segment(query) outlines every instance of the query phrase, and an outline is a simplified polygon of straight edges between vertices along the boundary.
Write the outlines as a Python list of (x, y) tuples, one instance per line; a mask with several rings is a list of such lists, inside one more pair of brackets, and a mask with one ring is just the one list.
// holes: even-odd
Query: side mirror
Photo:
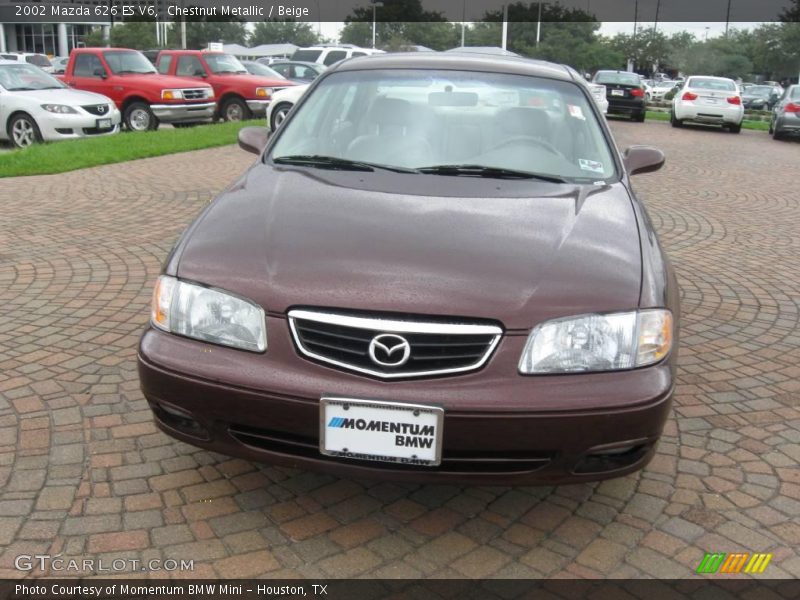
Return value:
[(623, 154), (623, 161), (626, 169), (629, 175), (652, 172), (659, 170), (663, 165), (665, 161), (665, 156), (661, 150), (650, 146), (638, 145), (627, 148)]
[(100, 68), (95, 68), (93, 72), (93, 76), (95, 77), (99, 77), (103, 79), (105, 79), (107, 76), (104, 69)]
[(260, 154), (266, 146), (270, 134), (270, 130), (265, 127), (251, 126), (240, 129), (238, 135), (238, 145), (244, 150), (256, 154)]
[(193, 74), (193, 76), (198, 77), (203, 77), (203, 78), (207, 77), (207, 73), (204, 70), (200, 69), (196, 69)]

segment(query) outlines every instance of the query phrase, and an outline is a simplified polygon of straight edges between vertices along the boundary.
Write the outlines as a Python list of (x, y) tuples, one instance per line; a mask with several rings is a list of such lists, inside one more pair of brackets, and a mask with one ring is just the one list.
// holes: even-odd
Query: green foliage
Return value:
[(275, 44), (290, 43), (299, 46), (311, 46), (320, 43), (320, 38), (312, 23), (290, 20), (277, 20), (256, 23), (249, 39), (250, 47), (262, 44)]
[[(128, 22), (115, 24), (110, 30), (109, 43), (111, 47), (139, 49), (137, 50), (153, 49), (157, 47), (154, 21)], [(102, 29), (98, 27), (83, 39), (86, 47), (102, 47), (106, 45)]]
[(247, 31), (243, 23), (236, 21), (187, 21), (186, 26), (187, 49), (202, 49), (207, 47), (209, 42), (234, 43), (244, 45), (247, 40)]
[[(457, 45), (460, 38), (460, 26), (449, 22), (437, 11), (424, 11), (421, 0), (393, 0), (376, 9), (376, 46), (387, 47), (407, 45), (422, 45), (437, 50), (444, 50)], [(372, 5), (355, 9), (352, 14), (346, 18), (344, 27), (340, 36), (341, 42), (367, 47), (372, 46), (372, 32), (373, 10)]]

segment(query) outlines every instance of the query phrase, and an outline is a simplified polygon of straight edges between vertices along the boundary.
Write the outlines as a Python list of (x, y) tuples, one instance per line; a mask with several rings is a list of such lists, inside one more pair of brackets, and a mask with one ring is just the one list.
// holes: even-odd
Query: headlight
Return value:
[(183, 98), (183, 92), (179, 89), (167, 89), (161, 91), (161, 96), (162, 100), (174, 100)]
[(265, 87), (256, 88), (256, 96), (260, 98), (264, 98), (268, 99), (271, 98), (274, 90), (271, 88)]
[(520, 374), (539, 374), (620, 370), (649, 365), (658, 362), (668, 355), (672, 347), (673, 333), (673, 319), (670, 311), (659, 309), (606, 314), (590, 314), (549, 321), (535, 327), (528, 339), (518, 366)]
[(151, 321), (154, 326), (168, 332), (213, 343), (256, 352), (265, 352), (267, 345), (264, 310), (259, 306), (248, 301), (219, 290), (185, 282), (169, 276), (160, 276), (155, 287), (152, 302)]
[(52, 113), (61, 114), (77, 114), (76, 110), (69, 106), (60, 104), (44, 104), (40, 106), (45, 110)]

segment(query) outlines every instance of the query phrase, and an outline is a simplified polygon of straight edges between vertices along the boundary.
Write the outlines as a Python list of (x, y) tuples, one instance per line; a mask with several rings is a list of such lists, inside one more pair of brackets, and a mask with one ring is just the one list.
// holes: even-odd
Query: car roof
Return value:
[(16, 65), (21, 64), (17, 61), (14, 61), (6, 59), (0, 59), (0, 65)]
[(715, 76), (699, 75), (693, 75), (688, 77), (690, 78), (688, 79), (697, 78), (710, 79), (714, 80), (725, 81), (733, 81), (732, 79), (728, 78)]
[(395, 69), (428, 69), (457, 70), (483, 72), (493, 72), (544, 77), (566, 81), (574, 81), (572, 70), (565, 66), (543, 61), (510, 56), (486, 55), (471, 53), (410, 52), (408, 53), (388, 53), (354, 58), (337, 63), (329, 67), (328, 71), (345, 71)]

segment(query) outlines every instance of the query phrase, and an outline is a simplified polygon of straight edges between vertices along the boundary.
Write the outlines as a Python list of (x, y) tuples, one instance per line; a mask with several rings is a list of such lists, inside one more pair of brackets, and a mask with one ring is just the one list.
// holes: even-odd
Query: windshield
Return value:
[(52, 66), (50, 60), (45, 55), (39, 54), (35, 54), (26, 56), (26, 62), (34, 65), (40, 67), (48, 67)]
[(247, 69), (245, 67), (235, 56), (227, 54), (204, 54), (203, 56), (210, 70), (215, 74), (226, 73), (247, 73)]
[(315, 62), (317, 58), (321, 55), (322, 50), (303, 50), (302, 49), (295, 51), (291, 60), (298, 61), (311, 62)]
[(156, 73), (156, 70), (152, 63), (142, 54), (136, 51), (114, 51), (112, 52), (104, 52), (104, 57), (112, 73), (117, 74), (127, 74), (131, 73), (135, 74)]
[(285, 79), (282, 75), (264, 64), (248, 61), (247, 63), (243, 63), (250, 74), (267, 77), (280, 80)]
[(747, 94), (753, 96), (766, 97), (770, 96), (774, 91), (772, 87), (766, 86), (754, 86), (747, 89)]
[[(715, 91), (737, 91), (735, 83), (731, 80), (692, 77), (688, 82), (687, 87), (695, 89), (699, 89)], [(749, 92), (753, 89), (751, 88), (748, 92)]]
[[(271, 159), (280, 163), (291, 157), (336, 159), (338, 165), (344, 160), (413, 170), (446, 166), (469, 166), (468, 174), (491, 176), (479, 169), (514, 171), (580, 182), (611, 178), (615, 173), (615, 164), (607, 141), (596, 117), (592, 99), (577, 84), (529, 76), (440, 70), (343, 71), (327, 77), (287, 122), (273, 148)], [(451, 174), (452, 168), (440, 174)]]
[(634, 73), (624, 72), (616, 73), (618, 72), (598, 72), (595, 77), (595, 83), (606, 84), (616, 84), (641, 86), (640, 80), (638, 75)]
[(8, 91), (27, 91), (34, 90), (62, 88), (66, 86), (57, 79), (46, 73), (39, 68), (28, 64), (21, 63), (16, 65), (0, 65), (0, 85)]

